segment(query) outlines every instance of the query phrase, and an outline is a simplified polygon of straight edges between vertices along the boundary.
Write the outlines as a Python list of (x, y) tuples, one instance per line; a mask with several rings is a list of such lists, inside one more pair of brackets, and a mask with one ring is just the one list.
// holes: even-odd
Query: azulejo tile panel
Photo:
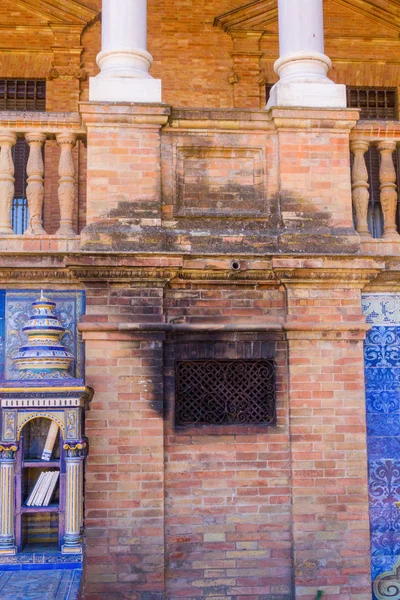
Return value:
[(81, 578), (81, 570), (62, 570), (42, 571), (38, 570), (34, 572), (20, 571), (14, 572), (0, 571), (0, 600), (78, 600), (80, 582)]
[(380, 414), (369, 413), (367, 416), (367, 430), (368, 436), (400, 436), (400, 418), (398, 413), (386, 414)]
[[(22, 330), (29, 320), (32, 302), (40, 296), (41, 290), (6, 290), (5, 295), (5, 302), (2, 311), (1, 297), (2, 292), (0, 289), (0, 320), (2, 314), (4, 321), (4, 334), (0, 364), (4, 362), (4, 367), (1, 371), (0, 377), (7, 380), (20, 379), (21, 375), (11, 359), (13, 353), (27, 342), (27, 338)], [(76, 358), (70, 368), (70, 376), (79, 379), (84, 379), (84, 349), (82, 340), (77, 331), (77, 325), (85, 312), (85, 299), (84, 292), (80, 290), (43, 290), (45, 296), (56, 303), (56, 315), (66, 330), (61, 342)], [(1, 319), (0, 321), (0, 337), (1, 335)]]
[(367, 413), (375, 413), (373, 414), (383, 413), (387, 414), (400, 412), (400, 390), (383, 391), (381, 390), (368, 390), (366, 397), (366, 405)]
[(392, 570), (400, 559), (400, 512), (394, 504), (400, 500), (400, 322), (400, 294), (365, 294), (362, 300), (363, 309), (367, 322), (373, 325), (365, 340), (365, 377), (369, 482), (371, 545), (371, 573), (373, 582), (379, 576)]
[(368, 323), (375, 325), (396, 325), (400, 323), (400, 296), (396, 294), (386, 293), (380, 294), (365, 294), (362, 298), (362, 309)]

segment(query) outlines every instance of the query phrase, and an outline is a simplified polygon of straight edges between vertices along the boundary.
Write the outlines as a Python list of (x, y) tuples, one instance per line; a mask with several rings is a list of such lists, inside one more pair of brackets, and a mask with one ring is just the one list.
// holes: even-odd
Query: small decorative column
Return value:
[(76, 235), (73, 225), (73, 212), (76, 198), (75, 177), (75, 167), (72, 152), (72, 150), (76, 143), (76, 134), (68, 133), (61, 133), (56, 136), (57, 143), (61, 150), (59, 166), (59, 186), (58, 193), (60, 212), (60, 226), (57, 232), (58, 236), (72, 236)]
[(62, 553), (67, 554), (73, 554), (82, 553), (82, 537), (83, 511), (83, 462), (86, 455), (87, 444), (86, 440), (80, 440), (76, 442), (69, 442), (64, 444), (66, 467), (66, 494), (65, 517), (65, 530), (64, 543), (62, 547)]
[(275, 106), (318, 107), (327, 108), (341, 108), (346, 107), (346, 91), (344, 85), (337, 85), (326, 76), (332, 62), (324, 53), (323, 0), (278, 0), (280, 57), (276, 62), (274, 67), (281, 80), (272, 89), (267, 108)]
[(30, 148), (27, 166), (27, 175), (28, 175), (26, 192), (27, 196), (29, 211), (29, 223), (25, 233), (33, 235), (42, 235), (46, 233), (43, 227), (42, 216), (44, 196), (44, 167), (42, 151), (42, 146), (46, 139), (46, 134), (38, 132), (34, 133), (28, 133), (24, 136)]
[(384, 229), (383, 238), (389, 240), (399, 240), (399, 235), (396, 226), (397, 190), (396, 183), (396, 173), (393, 161), (393, 153), (396, 148), (396, 141), (386, 141), (379, 142), (378, 147), (381, 159), (379, 172), (380, 186), (380, 200), (384, 218)]
[(89, 101), (106, 101), (152, 103), (161, 103), (161, 81), (153, 79), (148, 71), (152, 63), (152, 57), (147, 51), (147, 0), (102, 0), (102, 48), (97, 57), (97, 63), (102, 71), (94, 78), (90, 78)]
[(365, 161), (365, 153), (369, 150), (369, 145), (368, 141), (362, 140), (352, 140), (350, 144), (350, 149), (354, 156), (354, 161), (352, 171), (352, 192), (353, 204), (356, 215), (356, 229), (360, 236), (366, 238), (371, 238), (367, 220), (368, 216), (369, 195), (368, 173)]
[(15, 454), (19, 447), (14, 443), (0, 443), (0, 555), (15, 555), (17, 551), (15, 540), (14, 527), (14, 497), (15, 459)]
[(11, 210), (15, 187), (14, 186), (15, 181), (14, 176), (14, 165), (12, 157), (12, 148), (16, 142), (16, 133), (8, 131), (1, 131), (0, 134), (0, 235), (9, 235), (14, 233), (12, 228), (11, 219)]

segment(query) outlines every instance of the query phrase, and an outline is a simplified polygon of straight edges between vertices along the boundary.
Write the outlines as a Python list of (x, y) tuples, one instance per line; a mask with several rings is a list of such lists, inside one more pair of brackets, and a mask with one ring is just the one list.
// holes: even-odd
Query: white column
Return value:
[(90, 79), (89, 101), (141, 102), (146, 103), (161, 103), (161, 80), (154, 79), (148, 72), (153, 60), (147, 49), (147, 0), (102, 0), (102, 48), (97, 57), (97, 63), (101, 71), (96, 77)]
[(274, 67), (281, 80), (272, 89), (267, 108), (275, 106), (291, 106), (333, 108), (346, 108), (346, 93), (344, 85), (337, 85), (326, 76), (332, 62), (324, 53), (323, 0), (278, 0), (280, 55)]

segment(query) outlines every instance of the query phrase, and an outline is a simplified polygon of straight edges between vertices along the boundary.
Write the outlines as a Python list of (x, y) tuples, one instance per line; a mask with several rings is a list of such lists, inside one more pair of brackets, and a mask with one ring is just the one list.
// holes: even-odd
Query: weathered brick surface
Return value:
[[(166, 398), (168, 409), (165, 450), (166, 454), (165, 484), (167, 491), (165, 523), (167, 573), (166, 590), (168, 599), (218, 597), (230, 599), (243, 598), (260, 598), (279, 593), (286, 599), (291, 592), (292, 563), (291, 554), (291, 506), (285, 345), (265, 334), (253, 337), (253, 341), (249, 341), (249, 335), (222, 336), (205, 334), (175, 337), (166, 345)], [(231, 359), (250, 357), (257, 359), (275, 356), (278, 364), (278, 424), (273, 428), (219, 426), (179, 430), (174, 427), (174, 361), (188, 357), (195, 358)]]
[[(89, 224), (82, 236), (84, 252), (77, 256), (78, 242), (50, 237), (1, 240), (1, 266), (4, 286), (86, 287), (87, 313), (84, 319), (87, 381), (96, 391), (86, 424), (91, 448), (86, 470), (85, 519), (86, 538), (84, 600), (168, 600), (213, 598), (217, 600), (314, 600), (317, 589), (323, 589), (327, 600), (370, 600), (364, 389), (362, 359), (364, 321), (360, 307), (360, 289), (385, 263), (343, 257), (360, 251), (352, 226), (348, 136), (357, 114), (346, 111), (264, 111), (265, 83), (276, 81), (272, 65), (278, 54), (277, 23), (271, 20), (263, 34), (245, 27), (230, 34), (212, 25), (215, 17), (246, 4), (241, 0), (196, 3), (149, 0), (149, 48), (155, 59), (151, 74), (163, 80), (163, 101), (185, 109), (164, 107), (88, 105), (88, 85), (80, 66), (92, 77), (98, 72), (95, 59), (100, 47), (100, 21), (93, 21), (81, 34), (63, 27), (53, 32), (45, 18), (4, 0), (0, 8), (3, 27), (0, 54), (0, 76), (46, 78), (52, 65), (64, 74), (47, 81), (47, 110), (77, 110), (79, 100), (88, 135), (88, 150), (81, 144), (73, 151), (77, 169), (77, 206), (74, 218), (79, 231)], [(191, 356), (195, 358), (251, 358), (276, 356), (278, 426), (177, 429), (174, 425), (174, 360)], [(326, 49), (334, 64), (330, 76), (339, 83), (398, 86), (399, 76), (397, 31), (326, 0)], [(59, 150), (52, 140), (46, 145), (45, 229), (52, 235), (60, 223), (57, 199)], [(160, 324), (204, 328), (197, 331), (149, 331)], [(383, 254), (382, 244), (374, 242), (365, 247), (370, 253)], [(144, 333), (117, 327), (123, 323), (147, 329)], [(237, 326), (237, 331), (211, 331), (214, 326)], [(396, 244), (384, 245), (385, 254), (398, 253)], [(24, 23), (24, 44), (14, 23)], [(356, 278), (353, 272), (371, 269), (371, 274)], [(321, 257), (329, 254), (343, 255), (340, 261)], [(99, 8), (99, 0), (81, 3)], [(28, 255), (23, 259), (15, 254), (22, 249)]]
[[(96, 397), (86, 422), (91, 448), (86, 477), (86, 567), (84, 587), (86, 600), (110, 597), (116, 600), (144, 600), (161, 597), (164, 589), (164, 519), (163, 394), (162, 360), (163, 354), (163, 334), (133, 335), (121, 333), (98, 334), (86, 333), (86, 375), (96, 388)], [(106, 285), (99, 284), (88, 287), (88, 320), (93, 314), (103, 322), (103, 315), (112, 322), (114, 314), (125, 321), (129, 312), (137, 319), (151, 320), (153, 314), (160, 314), (160, 300), (162, 296), (157, 288), (124, 289), (114, 288), (109, 291)]]
[[(293, 529), (296, 595), (307, 600), (314, 600), (316, 586), (325, 591), (328, 599), (370, 599), (369, 568), (369, 536), (363, 358), (363, 330), (357, 330), (357, 323), (362, 324), (359, 291), (350, 285), (291, 285), (287, 283), (288, 312), (290, 415), (292, 462)], [(351, 323), (352, 330), (335, 331), (335, 325)], [(331, 323), (330, 330), (318, 333), (318, 323)], [(300, 327), (303, 322), (304, 331), (290, 329), (290, 319)], [(314, 323), (307, 332), (307, 323)]]

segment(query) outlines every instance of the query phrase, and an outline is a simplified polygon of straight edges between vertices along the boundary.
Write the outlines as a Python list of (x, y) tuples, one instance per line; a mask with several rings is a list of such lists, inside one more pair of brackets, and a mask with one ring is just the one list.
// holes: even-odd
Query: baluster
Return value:
[(352, 195), (356, 216), (356, 229), (360, 236), (366, 238), (371, 238), (367, 220), (368, 216), (369, 195), (368, 173), (365, 161), (365, 153), (369, 150), (369, 145), (368, 141), (362, 140), (352, 140), (350, 146), (351, 151), (354, 156), (354, 160), (352, 172)]
[(68, 236), (72, 236), (76, 234), (73, 227), (73, 211), (76, 197), (75, 180), (75, 167), (72, 152), (72, 150), (76, 143), (76, 135), (68, 132), (56, 135), (57, 143), (61, 150), (59, 166), (59, 186), (58, 193), (60, 212), (60, 226), (56, 235)]
[(396, 240), (399, 238), (396, 226), (397, 190), (396, 183), (396, 173), (393, 161), (393, 153), (396, 147), (395, 141), (380, 141), (377, 147), (380, 153), (381, 158), (379, 175), (380, 183), (380, 200), (384, 218), (384, 230), (383, 239)]
[(38, 133), (26, 133), (25, 138), (30, 148), (27, 166), (27, 175), (28, 175), (26, 192), (27, 196), (29, 211), (29, 222), (25, 234), (42, 235), (46, 233), (43, 227), (42, 216), (44, 196), (44, 167), (42, 151), (42, 146), (46, 139), (46, 134), (37, 132)]
[(16, 133), (9, 131), (1, 131), (0, 134), (0, 217), (0, 234), (5, 235), (14, 234), (11, 221), (11, 211), (15, 188), (14, 169), (14, 165), (12, 157), (12, 148), (16, 142)]

